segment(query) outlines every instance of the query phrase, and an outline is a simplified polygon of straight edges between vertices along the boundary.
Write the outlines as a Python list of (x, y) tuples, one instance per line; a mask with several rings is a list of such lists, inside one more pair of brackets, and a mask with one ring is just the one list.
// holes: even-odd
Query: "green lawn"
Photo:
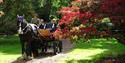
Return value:
[(111, 56), (116, 57), (118, 56), (116, 55), (125, 54), (125, 45), (124, 45), (120, 43), (118, 43), (116, 39), (111, 39), (109, 40), (102, 38), (99, 39), (90, 39), (90, 42), (84, 42), (83, 39), (78, 40), (76, 44), (75, 43), (75, 48), (71, 51), (68, 53), (66, 54), (70, 55), (66, 58), (60, 59), (58, 63), (96, 63), (96, 61), (103, 57)]
[[(95, 63), (95, 60), (96, 62), (99, 58), (109, 56), (116, 56), (120, 54), (125, 54), (125, 45), (124, 45), (120, 43), (118, 43), (116, 39), (113, 39), (107, 40), (103, 38), (99, 38), (101, 39), (90, 39), (90, 42), (84, 42), (83, 39), (79, 39), (75, 44), (75, 48), (66, 54), (70, 55), (66, 58), (61, 59), (60, 58), (59, 63)], [(0, 36), (0, 63), (9, 63), (11, 61), (17, 59), (20, 55), (21, 57), (21, 50), (18, 36)]]
[(21, 50), (20, 52), (21, 48), (20, 50), (20, 45), (18, 36), (2, 36), (4, 35), (0, 36), (0, 63), (10, 63), (10, 61), (17, 59), (21, 54)]

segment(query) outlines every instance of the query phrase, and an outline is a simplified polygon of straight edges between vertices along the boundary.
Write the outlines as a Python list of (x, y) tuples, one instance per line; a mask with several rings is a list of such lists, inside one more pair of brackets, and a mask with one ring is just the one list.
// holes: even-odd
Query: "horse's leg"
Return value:
[(21, 46), (21, 50), (22, 54), (23, 55), (25, 51), (25, 47), (24, 46), (25, 42), (23, 38), (23, 35), (21, 34), (19, 34)]
[(32, 50), (33, 56), (34, 58), (38, 57), (38, 52), (37, 48), (33, 48)]
[(20, 41), (22, 50), (22, 55), (23, 55), (25, 51), (24, 42), (23, 40)]
[(28, 43), (26, 45), (26, 55), (27, 57), (31, 57), (32, 56), (31, 49), (31, 45), (32, 44)]
[(22, 50), (22, 56), (26, 56), (25, 53), (26, 52), (25, 49), (25, 41), (22, 40), (21, 43), (22, 48), (21, 46)]
[(33, 41), (35, 42), (32, 42), (31, 48), (33, 55), (34, 58), (38, 57), (38, 47), (36, 46), (40, 45), (36, 42), (38, 41)]

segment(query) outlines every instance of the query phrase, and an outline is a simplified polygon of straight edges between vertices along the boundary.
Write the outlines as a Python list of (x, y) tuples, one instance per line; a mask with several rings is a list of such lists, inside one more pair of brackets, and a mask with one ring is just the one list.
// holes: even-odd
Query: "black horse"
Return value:
[[(30, 24), (27, 22), (26, 21), (24, 18), (24, 16), (21, 16), (17, 15), (17, 23), (19, 36), (22, 50), (22, 55), (24, 56), (25, 54), (26, 57), (34, 57), (38, 56), (38, 47), (39, 43), (37, 35), (37, 26), (33, 25), (35, 24)], [(33, 56), (32, 55), (33, 53)]]

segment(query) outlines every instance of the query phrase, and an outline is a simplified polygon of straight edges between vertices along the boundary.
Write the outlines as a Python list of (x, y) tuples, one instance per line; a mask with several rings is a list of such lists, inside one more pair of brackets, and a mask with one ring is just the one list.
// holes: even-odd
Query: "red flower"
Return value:
[(92, 31), (96, 32), (98, 30), (96, 28), (92, 27), (85, 27), (87, 28), (82, 28), (80, 29), (82, 33), (83, 33), (94, 32)]
[(121, 14), (125, 11), (122, 10), (125, 10), (124, 7), (125, 6), (121, 6), (125, 4), (125, 0), (104, 0), (101, 5), (100, 7), (100, 11), (104, 13), (107, 13), (109, 15), (114, 15)]
[(82, 23), (83, 24), (87, 24), (87, 20), (83, 20)]
[(81, 2), (81, 0), (73, 0), (76, 2)]

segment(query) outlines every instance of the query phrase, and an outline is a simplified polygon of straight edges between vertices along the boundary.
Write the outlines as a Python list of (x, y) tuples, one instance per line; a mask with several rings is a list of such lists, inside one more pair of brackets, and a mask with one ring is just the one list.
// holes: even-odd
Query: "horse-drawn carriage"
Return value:
[(62, 43), (61, 39), (57, 38), (60, 36), (58, 35), (59, 36), (56, 35), (55, 37), (56, 32), (50, 32), (50, 30), (48, 29), (39, 29), (38, 31), (38, 35), (40, 39), (42, 39), (43, 42), (45, 47), (43, 48), (43, 52), (46, 52), (48, 48), (51, 48), (52, 46), (54, 53), (54, 54), (58, 53), (62, 51)]
[(48, 48), (52, 48), (54, 53), (54, 54), (58, 53), (62, 51), (62, 43), (61, 39), (63, 38), (58, 38), (61, 36), (59, 36), (60, 34), (55, 31), (53, 32), (51, 32), (50, 28), (42, 29), (38, 29), (37, 26), (29, 23), (24, 20), (24, 16), (17, 16), (18, 21), (17, 22), (18, 30), (21, 44), (22, 48), (22, 55), (26, 54), (27, 57), (32, 57), (32, 53), (34, 57), (38, 56), (38, 49), (42, 49), (41, 51), (46, 53)]

